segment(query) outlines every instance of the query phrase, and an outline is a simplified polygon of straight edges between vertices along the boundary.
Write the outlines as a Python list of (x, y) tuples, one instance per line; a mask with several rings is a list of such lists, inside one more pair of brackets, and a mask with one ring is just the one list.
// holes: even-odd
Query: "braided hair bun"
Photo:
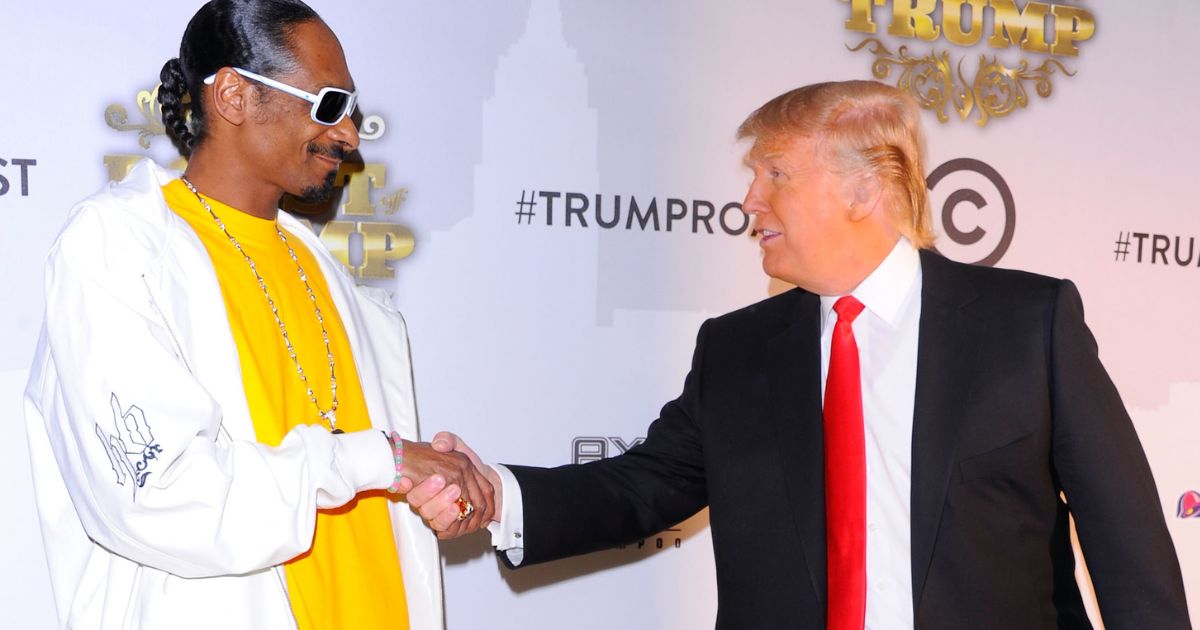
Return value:
[(178, 144), (185, 155), (190, 154), (196, 138), (188, 128), (186, 114), (183, 101), (188, 89), (181, 62), (178, 58), (173, 58), (165, 63), (160, 73), (161, 86), (158, 92), (157, 98), (161, 107), (163, 123), (169, 134)]

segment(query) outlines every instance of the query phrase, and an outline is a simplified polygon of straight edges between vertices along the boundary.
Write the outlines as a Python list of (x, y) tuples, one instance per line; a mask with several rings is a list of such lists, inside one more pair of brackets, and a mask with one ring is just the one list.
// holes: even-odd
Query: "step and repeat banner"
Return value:
[[(1191, 596), (1193, 617), (1200, 618), (1200, 363), (1199, 218), (1196, 196), (1200, 74), (1193, 65), (1200, 15), (1193, 2), (939, 0), (594, 1), (526, 0), (441, 3), (312, 0), (342, 42), (362, 100), (362, 164), (343, 166), (336, 205), (313, 226), (362, 282), (392, 291), (410, 326), (423, 432), (454, 429), (491, 461), (553, 465), (611, 457), (638, 443), (661, 404), (679, 394), (700, 322), (787, 289), (765, 277), (740, 204), (750, 178), (733, 132), (748, 113), (771, 97), (804, 83), (871, 77), (907, 89), (923, 104), (938, 250), (954, 259), (1072, 278), (1081, 289), (1090, 323), (1147, 451)], [(0, 8), (4, 85), (0, 90), (0, 415), (5, 427), (0, 463), (8, 494), (0, 518), (0, 627), (42, 630), (56, 625), (32, 492), (20, 400), (42, 315), (42, 267), (45, 254), (72, 203), (125, 172), (141, 156), (182, 164), (163, 133), (155, 96), (158, 74), (199, 2), (117, 4), (73, 1), (54, 3), (5, 2)], [(692, 630), (711, 626), (717, 604), (707, 515), (702, 513), (668, 531), (620, 549), (515, 572), (500, 569), (483, 534), (443, 545), (448, 627)]]

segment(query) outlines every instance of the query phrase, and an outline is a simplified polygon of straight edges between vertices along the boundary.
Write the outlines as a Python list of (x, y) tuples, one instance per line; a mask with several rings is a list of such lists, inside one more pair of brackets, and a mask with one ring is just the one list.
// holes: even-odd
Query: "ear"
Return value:
[(882, 185), (879, 179), (875, 174), (868, 171), (860, 174), (856, 174), (848, 178), (846, 182), (847, 189), (845, 193), (849, 200), (849, 219), (854, 222), (862, 221), (876, 213), (879, 209), (882, 196)]
[(242, 125), (248, 118), (248, 110), (254, 101), (251, 92), (253, 88), (249, 81), (227, 66), (217, 72), (208, 94), (211, 98), (210, 109), (221, 119), (227, 123), (236, 126)]

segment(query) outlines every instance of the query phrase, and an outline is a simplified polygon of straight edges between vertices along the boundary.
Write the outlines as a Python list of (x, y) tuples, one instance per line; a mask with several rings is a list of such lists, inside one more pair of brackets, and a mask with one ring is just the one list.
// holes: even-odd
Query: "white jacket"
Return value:
[[(166, 207), (160, 187), (178, 175), (144, 160), (120, 183), (111, 185), (76, 206), (50, 252), (46, 272), (46, 316), (26, 391), (25, 410), (36, 494), (60, 626), (75, 629), (295, 629), (281, 564), (311, 547), (317, 508), (341, 506), (362, 490), (388, 487), (395, 472), (382, 430), (394, 430), (409, 440), (418, 437), (408, 342), (402, 319), (378, 293), (358, 287), (308, 228), (283, 212), (279, 222), (304, 242), (318, 260), (347, 333), (374, 430), (335, 436), (320, 426), (298, 426), (275, 448), (257, 443), (244, 393), (238, 358), (217, 279), (208, 254), (188, 224)], [(436, 538), (405, 503), (391, 502), (390, 514), (404, 578), (412, 629), (443, 628), (440, 562)]]

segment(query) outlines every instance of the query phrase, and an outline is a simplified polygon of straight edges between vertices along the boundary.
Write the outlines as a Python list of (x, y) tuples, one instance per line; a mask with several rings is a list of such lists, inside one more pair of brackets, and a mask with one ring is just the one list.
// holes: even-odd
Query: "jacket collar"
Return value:
[(826, 594), (826, 550), (822, 410), (821, 402), (820, 299), (814, 294), (798, 289), (787, 294), (788, 302), (780, 312), (779, 330), (767, 340), (767, 377), (769, 390), (771, 421), (774, 426), (791, 518), (796, 526), (812, 587), (819, 601), (824, 601)]
[(963, 267), (931, 251), (921, 251), (923, 274), (922, 307), (919, 328), (918, 359), (914, 408), (911, 492), (911, 556), (913, 579), (914, 611), (920, 601), (929, 571), (962, 424), (963, 409), (971, 394), (982, 327), (979, 321), (967, 313), (967, 307), (979, 296), (963, 272)]

